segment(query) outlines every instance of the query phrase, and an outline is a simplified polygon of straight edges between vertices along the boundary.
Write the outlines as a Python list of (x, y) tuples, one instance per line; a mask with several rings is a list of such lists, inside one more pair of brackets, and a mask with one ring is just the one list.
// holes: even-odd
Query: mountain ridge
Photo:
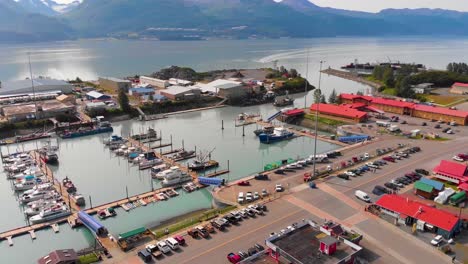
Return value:
[[(385, 9), (377, 13), (344, 10), (318, 6), (306, 0), (284, 0), (279, 2), (271, 0), (98, 0), (85, 0), (68, 5), (71, 11), (59, 14), (53, 0), (0, 0), (0, 6), (9, 6), (1, 13), (5, 17), (11, 16), (23, 26), (20, 27), (0, 25), (0, 32), (6, 32), (35, 36), (31, 39), (60, 39), (105, 37), (126, 38), (148, 38), (186, 40), (212, 38), (268, 38), (291, 37), (296, 38), (350, 36), (438, 35), (461, 35), (468, 36), (468, 13), (450, 10), (421, 8), (417, 9)], [(38, 8), (34, 11), (40, 14), (31, 14), (31, 6), (41, 5), (49, 7), (49, 11)], [(40, 29), (33, 22), (48, 28)], [(0, 34), (1, 39), (7, 38)]]

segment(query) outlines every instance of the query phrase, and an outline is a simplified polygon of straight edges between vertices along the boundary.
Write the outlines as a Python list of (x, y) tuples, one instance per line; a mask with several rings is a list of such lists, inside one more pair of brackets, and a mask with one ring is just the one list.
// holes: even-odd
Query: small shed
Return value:
[(75, 104), (75, 98), (71, 95), (67, 95), (63, 94), (56, 97), (56, 100), (62, 103), (70, 103)]
[(330, 236), (327, 236), (319, 240), (320, 242), (320, 246), (319, 250), (324, 254), (329, 255), (333, 255), (333, 253), (335, 253), (337, 249), (337, 240), (334, 238)]
[(431, 186), (437, 191), (439, 192), (444, 190), (444, 188), (445, 188), (443, 183), (438, 181), (434, 180), (424, 177), (419, 180), (420, 181)]
[(414, 190), (415, 194), (424, 198), (429, 199), (433, 199), (435, 196), (436, 195), (435, 190), (433, 186), (427, 184), (420, 181), (416, 181), (414, 185)]

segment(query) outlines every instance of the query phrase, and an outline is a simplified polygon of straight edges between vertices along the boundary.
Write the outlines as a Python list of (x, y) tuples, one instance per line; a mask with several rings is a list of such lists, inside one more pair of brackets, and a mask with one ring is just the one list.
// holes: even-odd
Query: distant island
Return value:
[(301, 38), (346, 36), (429, 36), (445, 35), (468, 36), (468, 13), (439, 9), (389, 9), (376, 13), (360, 12), (320, 7), (306, 0), (285, 0), (278, 2), (271, 0), (228, 1), (208, 0), (161, 0), (155, 1), (143, 0), (139, 1), (127, 0), (118, 1), (108, 0), (75, 2), (72, 6), (63, 7), (49, 6), (40, 1), (0, 1), (0, 42), (20, 42), (66, 40), (82, 38), (154, 39), (159, 40), (205, 40), (215, 38), (236, 39), (259, 38), (278, 38), (282, 37)]

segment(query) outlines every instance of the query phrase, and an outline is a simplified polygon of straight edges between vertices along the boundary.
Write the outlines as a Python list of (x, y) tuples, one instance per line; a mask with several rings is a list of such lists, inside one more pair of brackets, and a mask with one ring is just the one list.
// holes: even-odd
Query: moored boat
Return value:
[(257, 136), (259, 136), (261, 134), (272, 134), (274, 130), (274, 126), (267, 126), (265, 127), (260, 129), (254, 130), (254, 134)]
[(276, 127), (278, 128), (275, 128), (272, 134), (261, 134), (259, 135), (259, 139), (261, 143), (265, 143), (267, 144), (276, 142), (293, 138), (295, 135), (294, 133), (289, 131), (285, 128), (281, 127)]
[(56, 206), (49, 208), (43, 210), (38, 214), (29, 218), (29, 221), (33, 224), (35, 224), (49, 221), (53, 220), (67, 216), (71, 214), (70, 211), (66, 205), (56, 205)]
[(220, 166), (218, 165), (220, 164), (216, 161), (215, 160), (201, 161), (197, 159), (188, 164), (188, 168), (191, 170), (197, 171), (201, 171), (216, 167)]

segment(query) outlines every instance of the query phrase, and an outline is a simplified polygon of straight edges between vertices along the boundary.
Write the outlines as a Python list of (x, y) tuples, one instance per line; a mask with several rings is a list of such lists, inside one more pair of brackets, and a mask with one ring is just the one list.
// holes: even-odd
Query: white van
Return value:
[(355, 192), (355, 196), (359, 199), (363, 201), (368, 202), (368, 203), (371, 202), (370, 197), (367, 195), (368, 194), (362, 191), (358, 190)]
[(376, 121), (376, 125), (380, 127), (389, 127), (390, 125), (390, 123), (383, 121)]
[(166, 242), (169, 247), (173, 250), (175, 250), (179, 248), (179, 243), (174, 238), (170, 237), (171, 238), (166, 239)]
[(244, 193), (243, 192), (239, 192), (237, 201), (239, 202), (237, 203), (243, 203), (244, 201)]

